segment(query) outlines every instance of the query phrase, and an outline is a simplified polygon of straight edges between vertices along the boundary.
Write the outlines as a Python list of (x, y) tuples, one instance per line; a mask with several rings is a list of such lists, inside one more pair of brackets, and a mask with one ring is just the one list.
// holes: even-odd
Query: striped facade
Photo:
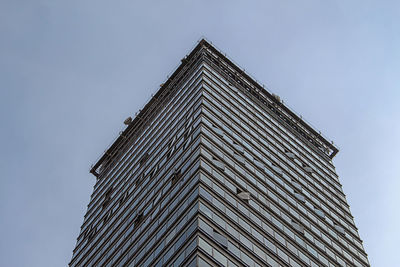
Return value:
[(205, 40), (201, 40), (191, 53), (182, 59), (182, 63), (172, 75), (120, 135), (91, 170), (97, 179), (71, 261), (69, 266), (370, 266), (332, 160), (339, 150), (282, 103), (278, 98), (267, 91)]

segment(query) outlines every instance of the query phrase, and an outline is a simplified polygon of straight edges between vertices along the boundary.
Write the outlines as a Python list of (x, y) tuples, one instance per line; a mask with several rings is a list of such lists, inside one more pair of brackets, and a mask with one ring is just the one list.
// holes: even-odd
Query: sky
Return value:
[(315, 0), (293, 1), (240, 1), (236, 0), (168, 1), (38, 0), (34, 1), (2, 0), (0, 4), (0, 142), (0, 266), (66, 266), (70, 260), (95, 181), (89, 169), (124, 128), (123, 121), (141, 108), (201, 38), (205, 37), (287, 104), (337, 145), (340, 150), (334, 162), (372, 266), (398, 266), (400, 184), (399, 138), (400, 98), (400, 1), (321, 1)]

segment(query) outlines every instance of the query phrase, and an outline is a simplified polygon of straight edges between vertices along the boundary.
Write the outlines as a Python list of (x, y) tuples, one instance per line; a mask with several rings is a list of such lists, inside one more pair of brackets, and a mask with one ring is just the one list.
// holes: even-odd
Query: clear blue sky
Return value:
[(399, 138), (400, 92), (400, 1), (210, 1), (142, 1), (40, 0), (34, 1), (2, 0), (0, 4), (0, 178), (0, 266), (64, 266), (69, 262), (95, 180), (89, 173), (89, 168), (123, 128), (123, 120), (137, 111), (203, 35), (262, 83), (342, 148), (334, 160), (372, 266), (398, 266), (400, 184)]

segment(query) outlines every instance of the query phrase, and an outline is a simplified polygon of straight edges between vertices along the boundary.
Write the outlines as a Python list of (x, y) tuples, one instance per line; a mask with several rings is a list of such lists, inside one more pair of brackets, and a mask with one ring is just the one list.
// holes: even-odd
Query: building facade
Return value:
[(337, 266), (369, 266), (368, 260), (332, 161), (338, 150), (335, 146), (283, 104), (277, 96), (271, 94), (205, 40), (201, 40), (191, 53), (182, 59), (182, 63), (134, 119), (125, 121), (127, 127), (90, 171), (96, 176), (96, 183), (69, 266)]

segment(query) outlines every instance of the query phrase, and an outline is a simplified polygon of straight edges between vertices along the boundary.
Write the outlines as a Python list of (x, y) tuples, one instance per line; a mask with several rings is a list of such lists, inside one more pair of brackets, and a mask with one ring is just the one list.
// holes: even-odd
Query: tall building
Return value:
[(271, 94), (208, 42), (202, 39), (189, 55), (183, 58), (181, 64), (146, 105), (134, 118), (125, 120), (126, 128), (91, 170), (97, 179), (71, 261), (69, 266), (323, 266), (369, 266), (368, 260), (332, 161), (338, 150), (335, 146), (287, 107), (276, 95)]

